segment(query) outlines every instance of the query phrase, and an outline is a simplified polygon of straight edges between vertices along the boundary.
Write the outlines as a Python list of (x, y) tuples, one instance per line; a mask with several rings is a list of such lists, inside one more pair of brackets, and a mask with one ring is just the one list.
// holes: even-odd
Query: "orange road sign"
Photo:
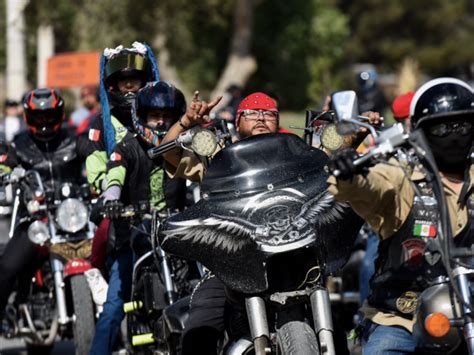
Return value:
[(65, 88), (89, 85), (99, 85), (99, 74), (100, 52), (89, 52), (85, 53), (75, 52), (70, 53), (64, 53), (56, 55), (48, 59), (47, 76), (47, 87)]

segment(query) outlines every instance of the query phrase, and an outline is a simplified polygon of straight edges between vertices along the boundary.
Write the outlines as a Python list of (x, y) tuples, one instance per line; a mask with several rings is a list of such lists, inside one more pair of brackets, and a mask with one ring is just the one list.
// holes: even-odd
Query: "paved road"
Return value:
[[(18, 339), (11, 340), (7, 340), (4, 338), (0, 337), (0, 355), (27, 355), (25, 343)], [(62, 341), (56, 343), (50, 355), (74, 355), (74, 346), (72, 341)]]

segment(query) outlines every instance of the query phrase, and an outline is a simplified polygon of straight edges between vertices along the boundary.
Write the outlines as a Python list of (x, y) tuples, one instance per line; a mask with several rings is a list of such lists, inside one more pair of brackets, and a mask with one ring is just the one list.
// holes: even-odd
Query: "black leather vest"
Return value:
[(51, 189), (56, 186), (60, 182), (66, 182), (79, 183), (84, 180), (81, 174), (82, 162), (77, 153), (76, 142), (76, 138), (66, 130), (62, 130), (58, 136), (51, 141), (47, 142), (34, 141), (29, 132), (21, 133), (14, 141), (18, 162), (25, 170), (34, 169), (38, 171), (42, 179), (46, 189)]
[[(439, 218), (437, 202), (431, 189), (425, 182), (417, 183), (421, 196), (415, 196), (413, 206), (407, 219), (398, 232), (388, 239), (381, 241), (379, 248), (379, 255), (376, 262), (376, 273), (371, 280), (371, 287), (372, 293), (369, 297), (369, 305), (411, 319), (415, 310), (419, 294), (438, 279), (446, 275), (436, 244), (439, 242), (436, 228)], [(469, 218), (466, 226), (454, 239), (455, 246), (459, 247), (472, 245), (474, 240), (474, 199), (471, 195), (468, 201), (468, 208)]]

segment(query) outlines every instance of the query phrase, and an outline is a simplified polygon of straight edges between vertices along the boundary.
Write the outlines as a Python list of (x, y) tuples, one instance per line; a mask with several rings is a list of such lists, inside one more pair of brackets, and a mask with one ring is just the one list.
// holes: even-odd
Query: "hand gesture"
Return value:
[(219, 96), (215, 98), (211, 102), (207, 102), (199, 98), (199, 91), (195, 91), (191, 103), (188, 107), (185, 114), (181, 117), (180, 121), (181, 125), (190, 128), (190, 127), (204, 123), (209, 123), (210, 119), (209, 115), (211, 110), (219, 103), (223, 96)]

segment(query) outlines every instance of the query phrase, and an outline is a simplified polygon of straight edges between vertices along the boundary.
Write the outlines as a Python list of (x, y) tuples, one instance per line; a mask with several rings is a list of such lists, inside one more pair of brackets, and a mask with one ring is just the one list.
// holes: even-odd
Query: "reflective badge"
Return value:
[(402, 294), (396, 301), (396, 306), (398, 310), (402, 313), (407, 314), (413, 313), (415, 310), (417, 305), (418, 295), (418, 294), (412, 291), (407, 291)]
[(89, 140), (96, 142), (99, 141), (100, 137), (100, 131), (95, 129), (90, 129), (89, 132), (89, 137), (88, 135)]

